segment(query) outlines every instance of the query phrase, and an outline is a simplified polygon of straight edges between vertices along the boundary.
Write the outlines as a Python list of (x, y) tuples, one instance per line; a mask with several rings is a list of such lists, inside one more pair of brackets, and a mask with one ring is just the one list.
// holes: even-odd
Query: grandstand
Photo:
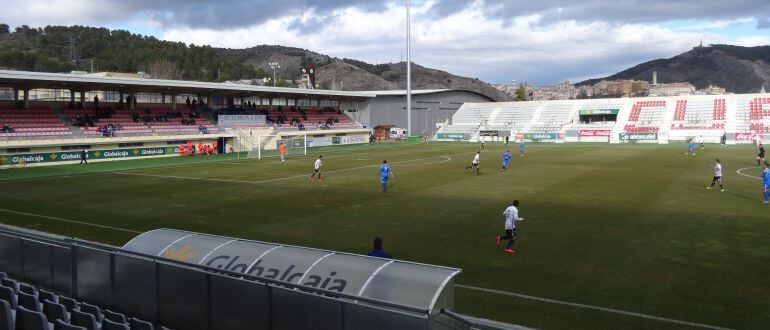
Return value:
[[(305, 142), (313, 147), (341, 143), (362, 143), (368, 141), (369, 130), (349, 115), (347, 110), (368, 99), (374, 97), (373, 93), (308, 90), (214, 83), (9, 71), (0, 71), (0, 88), (14, 91), (3, 96), (13, 95), (12, 99), (0, 100), (0, 166), (13, 166), (24, 160), (29, 165), (54, 164), (72, 162), (79, 157), (72, 150), (89, 149), (88, 158), (97, 161), (141, 156), (164, 157), (182, 154), (180, 144), (215, 146), (218, 153), (250, 151), (256, 136), (281, 134), (293, 131), (314, 132)], [(231, 115), (226, 128), (218, 126), (219, 115)], [(239, 121), (238, 115), (250, 116), (249, 120)], [(37, 100), (29, 95), (46, 97)], [(99, 98), (92, 102), (86, 96)]]
[(728, 143), (746, 143), (757, 138), (766, 140), (770, 139), (766, 134), (770, 133), (770, 94), (740, 94), (736, 95), (699, 95), (671, 97), (543, 101), (492, 103), (465, 103), (452, 118), (451, 125), (445, 125), (437, 132), (443, 134), (461, 133), (468, 134), (472, 140), (483, 130), (500, 130), (499, 136), (522, 134), (519, 138), (533, 134), (538, 136), (563, 137), (543, 140), (579, 141), (575, 138), (581, 135), (581, 131), (601, 131), (609, 137), (608, 142), (617, 142), (625, 140), (631, 134), (636, 137), (643, 137), (648, 142), (681, 141), (703, 135), (705, 141), (717, 142), (725, 134)]

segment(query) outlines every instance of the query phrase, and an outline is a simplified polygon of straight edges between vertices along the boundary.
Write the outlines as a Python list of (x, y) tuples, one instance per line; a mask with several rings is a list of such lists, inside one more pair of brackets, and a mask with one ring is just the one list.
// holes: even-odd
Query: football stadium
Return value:
[[(405, 80), (405, 87), (345, 90), (334, 76), (332, 88), (322, 88), (322, 75), (308, 55), (294, 62), (272, 53), (262, 82), (221, 79), (254, 63), (218, 62), (215, 80), (196, 76), (189, 79), (113, 72), (95, 73), (93, 56), (88, 72), (79, 70), (75, 42), (89, 44), (87, 32), (60, 43), (74, 65), (70, 71), (3, 66), (8, 57), (23, 58), (26, 52), (5, 52), (11, 33), (3, 23), (0, 31), (0, 330), (42, 330), (419, 329), (770, 329), (770, 168), (763, 143), (770, 142), (770, 92), (729, 92), (709, 84), (705, 93), (679, 83), (658, 84), (658, 71), (642, 96), (636, 80), (602, 81), (592, 86), (619, 85), (620, 94), (577, 95), (578, 87), (538, 88), (522, 83), (504, 95), (460, 83), (446, 72), (439, 72), (444, 85), (429, 81), (425, 67), (412, 67), (408, 8), (405, 74), (388, 70), (381, 80)], [(352, 76), (349, 62), (382, 73), (385, 66), (334, 58), (324, 70)], [(50, 39), (56, 28), (36, 29), (24, 25), (13, 33)], [(281, 65), (294, 72), (290, 78), (276, 77)], [(543, 93), (564, 93), (570, 97), (538, 97)], [(754, 58), (756, 68), (766, 60)]]
[[(0, 82), (21, 92), (21, 110), (6, 102), (0, 116), (15, 132), (3, 134), (1, 195), (0, 265), (13, 306), (24, 306), (24, 299), (33, 300), (31, 309), (55, 318), (52, 305), (63, 305), (70, 318), (90, 307), (96, 323), (105, 318), (141, 328), (143, 322), (175, 329), (334, 328), (707, 328), (759, 328), (768, 323), (767, 250), (768, 206), (763, 204), (757, 150), (770, 124), (770, 94), (572, 101), (464, 103), (432, 136), (395, 138), (364, 128), (383, 123), (358, 121), (345, 110), (369, 108), (375, 93), (291, 90), (182, 82), (73, 77), (21, 72), (0, 72)], [(505, 253), (494, 239), (502, 234), (502, 212), (515, 197), (521, 204), (515, 253)], [(33, 88), (74, 97), (69, 101), (34, 102), (24, 97)], [(394, 262), (363, 256), (374, 237), (381, 237)], [(724, 189), (708, 190), (715, 158), (724, 165)], [(76, 126), (86, 114), (100, 126), (111, 123), (120, 128), (108, 133)], [(162, 115), (181, 111), (182, 115), (168, 120), (136, 123), (131, 115)], [(299, 117), (307, 128), (270, 124), (270, 118)], [(380, 166), (385, 159), (392, 170), (386, 193), (381, 187)], [(322, 176), (309, 179), (318, 156), (323, 156)], [(689, 153), (687, 140), (702, 140), (704, 147)], [(508, 150), (513, 154), (505, 171), (501, 171), (501, 156)], [(465, 168), (480, 150), (478, 172)], [(329, 120), (329, 128), (313, 128), (313, 122)], [(167, 102), (135, 101), (134, 94)], [(80, 93), (60, 91), (60, 85), (71, 85)], [(101, 99), (98, 104), (85, 98), (88, 92)], [(185, 104), (188, 95), (201, 103)], [(126, 90), (110, 93), (112, 85)], [(195, 127), (181, 122), (197, 119)], [(68, 107), (79, 100), (82, 109)]]

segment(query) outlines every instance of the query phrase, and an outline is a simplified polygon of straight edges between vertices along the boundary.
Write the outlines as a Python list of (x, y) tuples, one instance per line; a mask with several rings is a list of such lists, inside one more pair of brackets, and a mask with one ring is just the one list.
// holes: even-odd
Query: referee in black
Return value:
[(87, 158), (87, 152), (85, 148), (82, 148), (81, 152), (80, 153), (80, 165), (88, 165)]

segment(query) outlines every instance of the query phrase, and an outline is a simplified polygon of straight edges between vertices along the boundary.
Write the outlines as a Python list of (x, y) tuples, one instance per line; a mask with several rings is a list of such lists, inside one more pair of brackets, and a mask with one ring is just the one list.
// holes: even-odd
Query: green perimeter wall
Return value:
[[(93, 145), (91, 149), (87, 149), (87, 159), (90, 161), (102, 161), (128, 159), (146, 157), (166, 157), (179, 155), (179, 141), (156, 141), (150, 142), (135, 143), (140, 145), (129, 147), (122, 147), (118, 144)], [(18, 153), (10, 152), (4, 148), (0, 153), (0, 166), (7, 166), (18, 165), (23, 158), (27, 165), (34, 165), (61, 164), (69, 162), (79, 162), (81, 149), (77, 148), (69, 150), (61, 150), (70, 146), (48, 146), (42, 147), (30, 148), (29, 152)], [(189, 141), (196, 145), (199, 143), (210, 145), (217, 140), (213, 139), (200, 139), (202, 140)]]

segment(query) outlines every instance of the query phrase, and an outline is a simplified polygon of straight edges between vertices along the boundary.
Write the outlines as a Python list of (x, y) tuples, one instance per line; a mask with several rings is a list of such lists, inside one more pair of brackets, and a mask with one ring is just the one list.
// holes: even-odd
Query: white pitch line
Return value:
[[(199, 161), (179, 164), (154, 165), (134, 168), (123, 169), (118, 171), (131, 171), (151, 169), (168, 168), (187, 167), (203, 165), (224, 163), (233, 164), (243, 163), (245, 165), (249, 165), (254, 166), (253, 162), (249, 162), (253, 159), (214, 159), (212, 160)], [(69, 177), (105, 174), (111, 174), (116, 170), (101, 170), (97, 171), (81, 173), (74, 173), (55, 175), (37, 177), (13, 180), (0, 180), (0, 184), (15, 183), (21, 183), (31, 181), (54, 179)], [(366, 151), (393, 148), (400, 148), (412, 146), (413, 145), (398, 145), (394, 146), (382, 146), (340, 149), (326, 152), (328, 153)], [(352, 156), (353, 154), (349, 155), (345, 155), (342, 157)], [(60, 165), (64, 167), (68, 165)]]
[(668, 318), (633, 312), (597, 306), (551, 299), (516, 293), (479, 287), (457, 284), (455, 284), (455, 287), (484, 292), (510, 296), (525, 299), (538, 301), (547, 303), (563, 305), (606, 312), (636, 317), (669, 323), (701, 328), (720, 330), (732, 330), (729, 328), (721, 327), (705, 324), (679, 320)]
[(81, 221), (67, 219), (49, 216), (37, 214), (22, 212), (0, 208), (0, 212), (3, 212), (15, 214), (42, 218), (64, 222), (77, 224), (95, 227), (114, 230), (127, 232), (134, 233), (143, 233), (139, 231), (128, 229), (110, 226), (97, 224)]
[(753, 166), (751, 167), (742, 168), (737, 170), (736, 169), (736, 173), (745, 177), (761, 180), (761, 178), (759, 177), (748, 175), (741, 172), (748, 169), (756, 168), (759, 166)]
[[(305, 174), (271, 179), (251, 181), (244, 180), (222, 179), (191, 177), (181, 176), (161, 175), (127, 172), (113, 172), (113, 174), (120, 175), (139, 176), (163, 178), (204, 181), (221, 182), (233, 183), (254, 184), (287, 180), (299, 178), (305, 178), (309, 176)], [(429, 165), (449, 162), (452, 160), (451, 155), (439, 156), (394, 162), (390, 164), (398, 164), (408, 162), (439, 158), (444, 158), (444, 160), (433, 162), (417, 164), (403, 165), (401, 167), (424, 165)], [(350, 171), (367, 168), (374, 168), (380, 166), (379, 164), (375, 165), (369, 165), (337, 170), (327, 171), (323, 171), (324, 174)], [(458, 153), (462, 155), (466, 153)]]

